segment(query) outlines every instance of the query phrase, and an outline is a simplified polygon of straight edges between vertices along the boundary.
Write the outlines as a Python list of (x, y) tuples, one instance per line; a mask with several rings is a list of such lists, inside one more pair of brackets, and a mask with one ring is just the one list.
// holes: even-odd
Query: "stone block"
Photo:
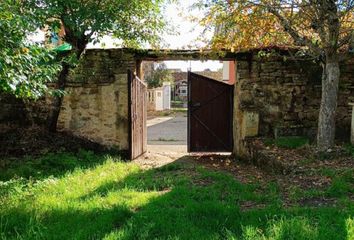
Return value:
[(247, 111), (243, 113), (243, 124), (242, 128), (243, 128), (244, 137), (251, 137), (256, 136), (258, 135), (259, 123), (259, 113), (255, 112), (249, 112)]

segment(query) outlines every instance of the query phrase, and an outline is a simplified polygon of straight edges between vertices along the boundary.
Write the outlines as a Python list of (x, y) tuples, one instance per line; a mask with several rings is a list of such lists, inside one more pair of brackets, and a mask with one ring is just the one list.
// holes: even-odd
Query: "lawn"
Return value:
[[(36, 158), (27, 158), (20, 160), (6, 160), (0, 170), (0, 239), (7, 239), (224, 239), (257, 239), (262, 240), (279, 239), (354, 239), (354, 208), (352, 195), (353, 173), (347, 172), (330, 186), (323, 190), (323, 194), (330, 194), (338, 200), (335, 205), (309, 206), (298, 204), (291, 206), (284, 206), (281, 192), (275, 182), (270, 182), (265, 185), (255, 181), (251, 183), (242, 183), (229, 173), (210, 169), (194, 162), (188, 161), (188, 157), (182, 158), (171, 164), (155, 169), (143, 170), (138, 165), (122, 161), (119, 157), (95, 155), (89, 152), (82, 151), (77, 154), (64, 153), (50, 154)], [(297, 196), (303, 194), (322, 194), (315, 190), (311, 193), (307, 192), (295, 191)], [(320, 173), (330, 175), (334, 173), (325, 169)]]

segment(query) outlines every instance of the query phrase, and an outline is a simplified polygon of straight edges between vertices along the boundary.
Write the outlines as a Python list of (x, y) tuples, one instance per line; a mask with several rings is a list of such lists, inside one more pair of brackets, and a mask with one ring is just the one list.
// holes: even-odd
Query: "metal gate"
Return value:
[(226, 83), (209, 78), (190, 72), (188, 74), (188, 133), (188, 152), (231, 152), (233, 149), (233, 93), (234, 86)]
[(147, 132), (146, 121), (147, 115), (146, 106), (147, 102), (146, 101), (147, 85), (136, 76), (130, 71), (128, 71), (128, 78), (129, 110), (129, 118), (130, 124), (129, 143), (130, 159), (134, 159), (140, 156), (146, 152), (147, 146)]

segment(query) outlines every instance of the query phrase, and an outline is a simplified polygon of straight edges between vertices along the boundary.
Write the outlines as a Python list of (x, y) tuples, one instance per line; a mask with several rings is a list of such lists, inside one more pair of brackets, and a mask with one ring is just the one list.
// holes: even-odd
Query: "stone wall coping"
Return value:
[(258, 53), (262, 51), (267, 52), (275, 52), (279, 54), (275, 59), (282, 58), (282, 56), (291, 56), (299, 50), (298, 48), (281, 47), (271, 46), (273, 47), (268, 47), (249, 49), (245, 49), (235, 52), (228, 49), (222, 49), (218, 51), (210, 49), (146, 49), (124, 48), (108, 48), (104, 49), (96, 48), (89, 49), (85, 52), (90, 52), (96, 54), (102, 53), (103, 54), (118, 54), (117, 56), (121, 54), (129, 54), (136, 60), (154, 61), (171, 60), (221, 60), (225, 61), (242, 60), (250, 61), (255, 56), (257, 57)]

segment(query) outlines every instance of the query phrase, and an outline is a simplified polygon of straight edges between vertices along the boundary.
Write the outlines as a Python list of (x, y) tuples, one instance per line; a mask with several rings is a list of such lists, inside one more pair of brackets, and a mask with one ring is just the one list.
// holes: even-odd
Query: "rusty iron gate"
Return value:
[(130, 124), (129, 143), (130, 159), (134, 159), (140, 156), (146, 152), (147, 146), (147, 133), (146, 120), (147, 116), (146, 105), (147, 104), (146, 99), (147, 85), (136, 76), (130, 71), (128, 71), (128, 78), (129, 110), (129, 118)]
[(190, 72), (188, 72), (188, 152), (231, 152), (233, 148), (233, 85), (232, 85)]

